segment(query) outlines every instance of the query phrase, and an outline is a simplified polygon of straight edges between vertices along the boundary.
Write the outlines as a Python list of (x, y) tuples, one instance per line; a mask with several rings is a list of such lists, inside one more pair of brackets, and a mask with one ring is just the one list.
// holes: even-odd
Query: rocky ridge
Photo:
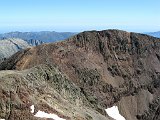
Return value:
[[(48, 113), (54, 113), (63, 118), (68, 120), (69, 119), (76, 119), (76, 120), (84, 118), (85, 119), (104, 120), (108, 119), (99, 113), (94, 110), (92, 104), (89, 103), (84, 95), (78, 87), (68, 79), (65, 75), (60, 72), (56, 66), (53, 66), (45, 64), (47, 65), (42, 65), (26, 70), (20, 72), (18, 71), (1, 71), (0, 74), (0, 102), (0, 118), (2, 118), (8, 120), (42, 120), (39, 118), (37, 118), (33, 115), (39, 110), (44, 111)], [(32, 114), (30, 108), (31, 104), (35, 106), (35, 113)]]

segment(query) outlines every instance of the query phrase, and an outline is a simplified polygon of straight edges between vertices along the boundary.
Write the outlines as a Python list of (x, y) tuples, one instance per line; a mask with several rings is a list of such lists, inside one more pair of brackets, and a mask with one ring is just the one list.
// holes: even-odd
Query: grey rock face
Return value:
[(4, 58), (5, 59), (9, 57), (15, 53), (23, 49), (25, 49), (31, 47), (27, 42), (21, 39), (16, 39), (14, 38), (10, 39), (12, 38), (8, 39), (0, 40), (0, 59), (2, 62)]

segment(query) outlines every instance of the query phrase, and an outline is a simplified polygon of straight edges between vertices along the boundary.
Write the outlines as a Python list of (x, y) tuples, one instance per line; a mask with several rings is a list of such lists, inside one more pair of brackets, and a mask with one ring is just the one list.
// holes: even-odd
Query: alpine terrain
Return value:
[[(160, 39), (148, 35), (123, 31), (117, 30), (105, 30), (103, 31), (89, 31), (83, 32), (71, 37), (67, 40), (54, 43), (49, 43), (25, 49), (16, 53), (12, 56), (4, 61), (0, 65), (0, 119), (11, 120), (48, 120), (52, 118), (44, 118), (36, 117), (35, 115), (39, 110), (51, 114), (55, 114), (64, 120), (114, 120), (106, 113), (105, 109), (117, 106), (121, 115), (127, 120), (160, 120), (160, 43)], [(31, 106), (34, 105), (35, 109), (31, 112)]]

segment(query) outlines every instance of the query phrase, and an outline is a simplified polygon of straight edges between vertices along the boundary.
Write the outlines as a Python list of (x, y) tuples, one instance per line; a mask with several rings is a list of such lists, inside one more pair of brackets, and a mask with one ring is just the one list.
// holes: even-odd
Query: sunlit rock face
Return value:
[(105, 109), (113, 106), (117, 106), (120, 113), (126, 120), (158, 120), (160, 116), (160, 96), (159, 98), (160, 88), (160, 39), (142, 34), (128, 32), (116, 30), (106, 30), (102, 31), (90, 31), (81, 33), (72, 37), (65, 41), (49, 44), (45, 44), (24, 50), (15, 54), (11, 57), (0, 64), (0, 70), (6, 70), (0, 72), (0, 98), (1, 102), (0, 113), (0, 118), (4, 118), (7, 120), (13, 118), (18, 120), (23, 119), (35, 120), (40, 118), (34, 116), (31, 112), (30, 106), (34, 105), (35, 109), (35, 113), (42, 111), (49, 114), (55, 114), (61, 118), (67, 120), (71, 119), (76, 120), (114, 120), (107, 115)]
[(3, 59), (4, 60), (8, 58), (17, 52), (24, 49), (32, 47), (27, 43), (27, 42), (21, 39), (15, 38), (10, 38), (6, 39), (0, 40), (0, 63)]

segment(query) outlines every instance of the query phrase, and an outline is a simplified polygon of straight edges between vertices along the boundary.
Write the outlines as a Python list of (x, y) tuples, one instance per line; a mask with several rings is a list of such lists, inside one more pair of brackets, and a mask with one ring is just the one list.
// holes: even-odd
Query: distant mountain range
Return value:
[(151, 36), (160, 38), (160, 31), (156, 31), (158, 32), (149, 32), (144, 34), (146, 34)]
[(57, 41), (66, 39), (76, 34), (76, 33), (67, 32), (63, 32), (47, 31), (43, 31), (39, 32), (12, 32), (1, 34), (0, 35), (0, 39), (9, 38), (18, 38), (22, 39), (26, 41), (30, 44), (36, 46), (42, 43), (48, 43)]

